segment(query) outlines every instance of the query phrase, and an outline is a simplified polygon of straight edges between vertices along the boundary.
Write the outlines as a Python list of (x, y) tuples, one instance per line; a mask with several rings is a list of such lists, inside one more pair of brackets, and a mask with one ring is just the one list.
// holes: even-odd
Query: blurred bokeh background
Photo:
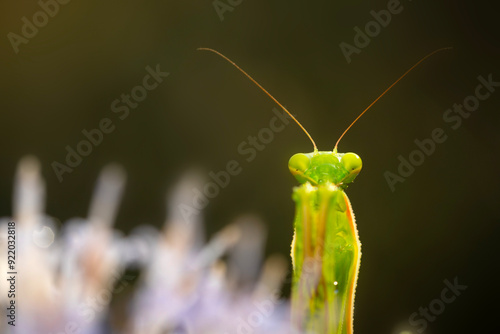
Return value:
[[(291, 123), (248, 163), (237, 147), (269, 125), (275, 104), (230, 65), (213, 54), (195, 50), (202, 46), (217, 49), (238, 63), (294, 113), (315, 138), (320, 150), (331, 150), (342, 131), (374, 99), (413, 64), (433, 50), (450, 45), (455, 49), (436, 54), (414, 71), (368, 112), (340, 143), (339, 151), (354, 151), (362, 157), (365, 168), (347, 192), (355, 212), (363, 248), (362, 264), (356, 298), (355, 327), (358, 333), (393, 333), (404, 328), (416, 330), (407, 323), (410, 315), (440, 296), (446, 278), (469, 287), (430, 324), (425, 333), (467, 333), (496, 328), (497, 267), (499, 224), (499, 127), (500, 86), (455, 130), (442, 118), (446, 111), (475, 93), (479, 75), (500, 82), (498, 12), (489, 1), (401, 1), (400, 10), (348, 63), (339, 46), (342, 42), (354, 45), (355, 29), (375, 20), (369, 11), (387, 10), (388, 1), (194, 1), (69, 1), (39, 25), (36, 31), (24, 30), (32, 37), (23, 39), (23, 16), (33, 23), (33, 15), (42, 9), (36, 1), (1, 1), (0, 6), (1, 26), (0, 67), (1, 110), (0, 215), (11, 214), (11, 194), (16, 163), (27, 153), (40, 158), (48, 189), (47, 212), (61, 221), (86, 214), (93, 185), (100, 169), (109, 162), (122, 163), (128, 174), (127, 186), (116, 227), (126, 232), (142, 223), (160, 226), (165, 218), (165, 192), (187, 168), (200, 167), (207, 173), (224, 170), (229, 160), (239, 161), (242, 170), (203, 210), (209, 235), (241, 213), (256, 213), (266, 222), (268, 233), (267, 253), (289, 254), (294, 210), (291, 194), (295, 181), (287, 170), (287, 161), (294, 153), (312, 151), (311, 144), (297, 126)], [(429, 138), (435, 128), (442, 128), (446, 137), (414, 172), (391, 190), (383, 173), (397, 173), (400, 155), (406, 158), (417, 148), (413, 140)], [(81, 131), (95, 129), (107, 117), (115, 127), (71, 173), (63, 173), (61, 183), (53, 169), (54, 160), (66, 165), (67, 145), (74, 149), (85, 138)], [(148, 67), (171, 73), (125, 116), (112, 110), (112, 102), (142, 83)]]

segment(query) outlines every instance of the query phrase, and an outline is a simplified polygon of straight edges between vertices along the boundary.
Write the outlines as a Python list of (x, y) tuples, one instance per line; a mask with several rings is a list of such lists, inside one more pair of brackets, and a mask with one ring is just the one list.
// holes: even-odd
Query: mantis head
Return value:
[(346, 188), (358, 175), (361, 170), (362, 163), (360, 157), (355, 153), (338, 153), (334, 151), (316, 151), (311, 153), (298, 153), (293, 155), (288, 162), (288, 167), (293, 176), (302, 184), (308, 182), (314, 185), (332, 183), (341, 188)]
[(319, 185), (328, 183), (332, 183), (339, 187), (344, 188), (348, 186), (356, 177), (359, 173), (362, 167), (362, 162), (360, 157), (354, 153), (338, 153), (335, 151), (317, 151), (310, 153), (299, 153), (292, 156), (289, 161), (288, 165), (290, 171), (301, 184), (309, 182), (313, 185)]

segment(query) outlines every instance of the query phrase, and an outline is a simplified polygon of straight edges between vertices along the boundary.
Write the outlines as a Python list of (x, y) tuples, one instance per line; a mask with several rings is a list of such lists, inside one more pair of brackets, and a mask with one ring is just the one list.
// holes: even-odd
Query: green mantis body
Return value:
[(450, 47), (436, 50), (424, 57), (403, 74), (368, 106), (349, 126), (339, 138), (333, 151), (318, 151), (313, 139), (296, 118), (255, 80), (231, 60), (217, 51), (206, 48), (198, 49), (212, 52), (222, 57), (238, 69), (269, 96), (275, 102), (298, 124), (310, 139), (314, 147), (314, 152), (305, 154), (301, 153), (293, 155), (289, 161), (289, 169), (301, 185), (294, 188), (293, 195), (296, 207), (291, 255), (294, 272), (292, 290), (292, 320), (298, 331), (314, 334), (353, 334), (353, 322), (354, 298), (361, 255), (361, 248), (353, 212), (348, 198), (344, 191), (360, 172), (362, 165), (361, 159), (354, 153), (337, 153), (337, 146), (344, 135), (361, 116), (407, 74), (427, 58)]
[(361, 250), (353, 212), (348, 198), (344, 190), (354, 179), (362, 168), (361, 160), (355, 153), (320, 152), (316, 151), (308, 154), (296, 154), (289, 160), (289, 169), (301, 184), (293, 190), (293, 198), (296, 204), (295, 229), (291, 253), (294, 270), (292, 292), (292, 319), (297, 327), (315, 333), (328, 333), (343, 334), (352, 333), (354, 294), (360, 262)]

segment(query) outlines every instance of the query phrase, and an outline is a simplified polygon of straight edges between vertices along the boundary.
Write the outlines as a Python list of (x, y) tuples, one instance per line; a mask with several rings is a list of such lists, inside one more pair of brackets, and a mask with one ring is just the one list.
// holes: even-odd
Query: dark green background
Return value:
[[(498, 12), (489, 1), (401, 1), (404, 8), (348, 65), (340, 50), (339, 42), (353, 43), (355, 25), (362, 27), (371, 20), (370, 11), (385, 9), (388, 1), (243, 1), (221, 22), (210, 1), (71, 1), (16, 54), (5, 35), (9, 32), (19, 33), (23, 16), (31, 17), (39, 8), (35, 1), (2, 1), (1, 5), (0, 88), (1, 159), (0, 168), (0, 215), (10, 215), (12, 182), (18, 160), (29, 152), (41, 159), (48, 190), (47, 212), (63, 221), (73, 216), (85, 216), (95, 177), (107, 162), (120, 162), (128, 172), (128, 185), (116, 226), (126, 231), (140, 223), (160, 225), (164, 219), (164, 193), (168, 186), (174, 184), (184, 169), (197, 165), (212, 171), (222, 170), (230, 159), (241, 161), (243, 170), (207, 207), (205, 215), (210, 234), (241, 213), (255, 212), (265, 220), (269, 233), (267, 252), (289, 255), (294, 207), (290, 197), (295, 182), (287, 170), (287, 161), (293, 153), (311, 151), (311, 145), (296, 125), (290, 125), (249, 164), (237, 151), (237, 145), (269, 124), (274, 103), (234, 69), (213, 54), (194, 51), (201, 46), (216, 48), (245, 68), (300, 119), (323, 150), (331, 150), (340, 133), (371, 101), (420, 58), (439, 47), (453, 46), (455, 50), (442, 52), (425, 62), (371, 109), (347, 135), (338, 149), (359, 153), (365, 166), (357, 181), (347, 191), (355, 212), (363, 248), (363, 258), (356, 300), (355, 326), (357, 333), (395, 333), (396, 328), (408, 328), (408, 316), (440, 295), (444, 279), (457, 279), (469, 288), (431, 324), (425, 333), (465, 333), (490, 332), (496, 325), (498, 234), (499, 136), (500, 88), (454, 131), (441, 119), (445, 110), (474, 92), (478, 76), (491, 74), (500, 82)], [(104, 116), (114, 120), (117, 128), (60, 184), (50, 166), (54, 160), (64, 162), (66, 144), (74, 147), (83, 138), (81, 130), (94, 128)], [(415, 148), (413, 140), (427, 138), (436, 127), (442, 127), (449, 138), (392, 193), (383, 177), (384, 171), (396, 172), (398, 155), (408, 156)], [(109, 110), (112, 101), (142, 82), (146, 67), (158, 64), (171, 75), (122, 122)]]

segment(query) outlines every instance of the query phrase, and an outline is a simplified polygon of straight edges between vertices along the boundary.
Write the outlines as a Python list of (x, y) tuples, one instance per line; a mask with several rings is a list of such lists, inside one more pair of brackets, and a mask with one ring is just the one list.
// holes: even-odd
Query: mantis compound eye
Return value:
[(305, 154), (301, 153), (300, 153), (293, 155), (290, 159), (288, 165), (290, 170), (293, 175), (300, 174), (304, 173), (309, 167), (311, 162), (309, 157)]
[(357, 154), (353, 153), (347, 153), (342, 156), (341, 161), (342, 164), (346, 169), (350, 173), (355, 172), (359, 173), (360, 169), (361, 171), (362, 163), (361, 159)]
[(362, 167), (362, 163), (361, 159), (357, 154), (353, 153), (347, 153), (342, 156), (341, 161), (342, 164), (349, 174), (344, 178), (343, 183), (347, 184), (353, 181), (355, 178), (359, 173)]
[(301, 183), (305, 183), (309, 179), (305, 175), (306, 170), (310, 167), (311, 163), (311, 159), (307, 155), (302, 153), (300, 153), (293, 155), (290, 159), (288, 165), (290, 171), (295, 178)]

